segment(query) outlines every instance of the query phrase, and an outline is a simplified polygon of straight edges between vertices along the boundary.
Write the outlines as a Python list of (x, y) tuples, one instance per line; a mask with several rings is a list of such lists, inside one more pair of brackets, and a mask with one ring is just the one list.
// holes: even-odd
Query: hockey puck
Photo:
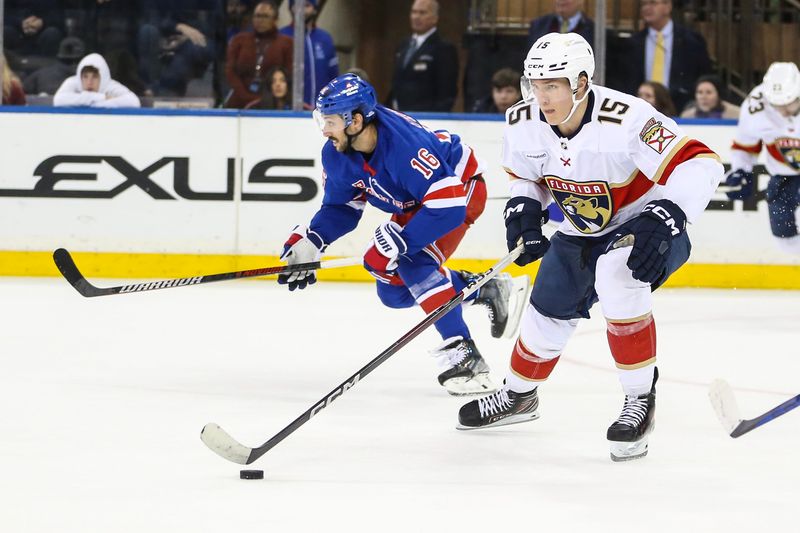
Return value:
[(240, 479), (264, 479), (264, 470), (240, 470)]

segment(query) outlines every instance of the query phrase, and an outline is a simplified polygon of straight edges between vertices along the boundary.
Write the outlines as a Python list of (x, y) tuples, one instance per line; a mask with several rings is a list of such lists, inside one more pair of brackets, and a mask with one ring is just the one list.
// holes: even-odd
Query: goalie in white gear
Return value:
[(777, 62), (770, 65), (761, 84), (753, 89), (741, 108), (739, 121), (731, 151), (732, 166), (725, 183), (729, 188), (726, 194), (733, 200), (746, 200), (755, 193), (756, 185), (753, 167), (763, 147), (767, 149), (766, 168), (771, 176), (767, 188), (766, 195), (771, 231), (779, 248), (789, 253), (800, 255), (799, 209), (800, 203), (800, 72), (793, 62)]
[[(521, 266), (542, 258), (529, 304), (523, 316), (520, 335), (514, 347), (503, 390), (464, 405), (459, 412), (459, 429), (475, 429), (527, 421), (538, 417), (538, 386), (548, 378), (581, 318), (588, 318), (590, 308), (599, 301), (607, 323), (607, 337), (625, 397), (621, 414), (607, 430), (613, 460), (627, 460), (647, 454), (647, 436), (654, 426), (656, 367), (656, 330), (651, 308), (651, 293), (688, 259), (691, 247), (685, 224), (696, 220), (706, 207), (724, 171), (719, 159), (706, 145), (686, 135), (676, 123), (641, 99), (590, 83), (595, 68), (592, 47), (580, 35), (551, 33), (536, 41), (525, 59), (522, 89), (524, 100), (507, 110), (502, 161), (511, 180), (511, 197), (505, 211), (507, 245), (511, 250), (521, 239), (526, 249), (517, 261)], [(550, 241), (541, 234), (540, 213), (554, 201), (566, 217)]]

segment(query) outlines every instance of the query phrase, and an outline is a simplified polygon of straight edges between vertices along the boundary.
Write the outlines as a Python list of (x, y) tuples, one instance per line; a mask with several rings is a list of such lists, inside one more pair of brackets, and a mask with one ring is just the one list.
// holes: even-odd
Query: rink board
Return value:
[[(0, 114), (0, 159), (0, 275), (57, 275), (49, 254), (59, 246), (71, 250), (87, 276), (132, 278), (167, 277), (212, 273), (274, 264), (287, 235), (295, 224), (307, 223), (321, 202), (322, 172), (319, 150), (324, 142), (308, 114), (222, 111), (60, 111), (32, 108), (23, 110), (3, 108)], [(671, 280), (673, 286), (776, 288), (800, 288), (800, 261), (774, 249), (763, 194), (768, 176), (760, 176), (760, 194), (749, 203), (729, 202), (719, 193), (698, 223), (690, 229), (693, 245), (692, 260)], [(495, 117), (468, 115), (422, 115), (425, 124), (459, 133), (485, 163), (489, 200), (485, 213), (470, 231), (452, 261), (456, 266), (478, 270), (505, 254), (502, 208), (507, 198), (507, 180), (500, 164), (503, 122)], [(688, 134), (705, 142), (727, 162), (735, 125), (731, 120), (702, 125), (694, 121), (684, 124)], [(329, 248), (330, 257), (361, 256), (372, 230), (386, 215), (369, 207), (358, 229)], [(324, 272), (323, 279), (370, 280), (360, 267)]]

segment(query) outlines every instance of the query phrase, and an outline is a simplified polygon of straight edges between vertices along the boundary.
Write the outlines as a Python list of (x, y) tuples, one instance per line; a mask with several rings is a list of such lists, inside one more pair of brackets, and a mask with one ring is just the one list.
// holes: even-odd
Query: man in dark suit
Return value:
[(686, 27), (672, 21), (671, 17), (672, 7), (672, 0), (641, 0), (641, 15), (646, 25), (645, 29), (633, 35), (624, 47), (624, 56), (616, 61), (609, 61), (608, 71), (618, 68), (626, 72), (620, 87), (616, 87), (630, 94), (636, 94), (640, 84), (648, 80), (657, 81), (668, 87), (676, 108), (679, 114), (685, 105), (693, 99), (694, 85), (698, 77), (711, 73), (711, 64), (705, 40), (701, 35)]
[(594, 45), (594, 22), (582, 12), (583, 0), (555, 0), (554, 4), (555, 12), (533, 19), (530, 24), (528, 35), (528, 44), (529, 48), (541, 37), (549, 33), (565, 33), (572, 32), (577, 33), (586, 39), (589, 44)]
[(392, 88), (386, 105), (402, 111), (432, 111), (451, 112), (455, 100), (459, 67), (456, 49), (453, 45), (442, 40), (437, 30), (439, 4), (434, 0), (414, 0), (409, 18), (413, 35), (398, 48), (395, 54)]

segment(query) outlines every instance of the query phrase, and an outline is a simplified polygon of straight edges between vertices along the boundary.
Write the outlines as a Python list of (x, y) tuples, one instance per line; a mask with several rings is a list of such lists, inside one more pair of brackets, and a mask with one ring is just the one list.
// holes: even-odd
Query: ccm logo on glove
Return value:
[(658, 205), (655, 203), (650, 203), (645, 206), (643, 212), (649, 211), (658, 217), (670, 228), (672, 236), (676, 236), (685, 230), (685, 217), (683, 220), (683, 227), (679, 228), (674, 218), (663, 205)]
[(515, 261), (516, 265), (523, 266), (539, 259), (544, 256), (550, 245), (549, 240), (543, 236), (541, 226), (547, 222), (548, 215), (547, 211), (543, 211), (541, 203), (534, 199), (526, 197), (514, 197), (509, 200), (504, 212), (507, 246), (509, 251), (515, 249), (520, 241), (523, 243), (524, 251)]

